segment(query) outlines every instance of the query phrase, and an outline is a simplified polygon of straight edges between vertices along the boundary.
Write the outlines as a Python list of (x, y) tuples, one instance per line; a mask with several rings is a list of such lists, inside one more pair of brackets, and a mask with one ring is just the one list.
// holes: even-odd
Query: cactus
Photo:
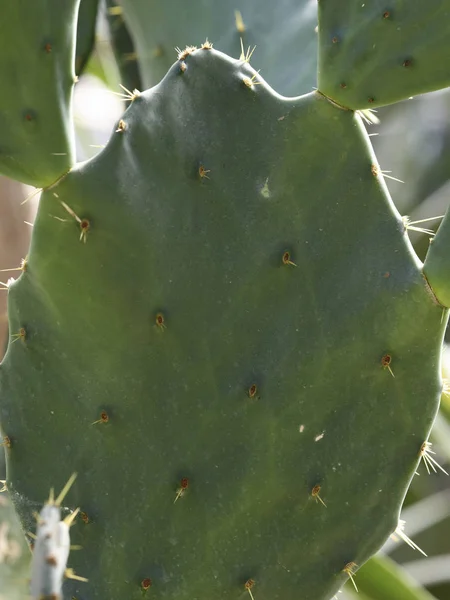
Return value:
[[(324, 89), (290, 100), (275, 93), (244, 58), (235, 60), (205, 43), (197, 50), (186, 48), (158, 86), (133, 95), (106, 148), (97, 157), (64, 173), (43, 193), (28, 258), (19, 279), (7, 286), (11, 340), (0, 370), (0, 417), (7, 444), (8, 488), (25, 529), (33, 525), (33, 511), (52, 485), (63, 485), (69, 473), (77, 471), (69, 510), (81, 509), (72, 538), (84, 548), (71, 556), (72, 564), (89, 582), (68, 581), (66, 590), (79, 600), (153, 597), (182, 600), (237, 597), (329, 600), (397, 528), (401, 503), (416, 469), (440, 470), (427, 440), (441, 395), (440, 356), (449, 303), (435, 290), (408, 242), (407, 229), (391, 198), (359, 112), (337, 105)], [(325, 59), (336, 7), (326, 1), (320, 9), (320, 82), (331, 88), (337, 61)], [(441, 85), (441, 74), (418, 71), (406, 85), (392, 91), (390, 72), (381, 88), (387, 101)], [(346, 56), (359, 50), (356, 2), (349, 2), (353, 41), (342, 45)], [(446, 283), (447, 274), (430, 252), (429, 261)], [(380, 39), (380, 63), (386, 52)]]
[[(73, 85), (75, 79), (74, 60), (77, 15), (79, 0), (42, 0), (31, 3), (27, 0), (8, 0), (2, 4), (2, 16), (0, 24), (0, 69), (3, 92), (0, 101), (0, 173), (38, 187), (50, 185), (74, 164), (74, 147), (70, 105)], [(26, 73), (24, 73), (24, 57), (26, 57)]]
[(64, 576), (86, 582), (85, 578), (77, 576), (67, 565), (70, 549), (70, 537), (69, 530), (80, 509), (78, 508), (66, 517), (61, 520), (61, 503), (75, 480), (77, 474), (73, 474), (69, 479), (58, 497), (54, 499), (53, 488), (48, 500), (37, 517), (37, 529), (34, 543), (30, 585), (32, 599), (39, 600), (46, 598), (61, 598)]
[(3, 448), (0, 448), (0, 600), (23, 600), (27, 595), (27, 581), (30, 563), (30, 553), (21, 529), (20, 524), (7, 493), (4, 466), (5, 468)]
[(177, 45), (182, 48), (195, 40), (199, 42), (208, 38), (213, 41), (215, 46), (231, 56), (248, 55), (256, 48), (252, 61), (256, 69), (262, 69), (262, 74), (269, 84), (282, 94), (293, 95), (309, 92), (316, 83), (317, 55), (316, 49), (317, 41), (317, 0), (285, 0), (281, 3), (261, 2), (257, 0), (238, 1), (233, 3), (216, 1), (170, 2), (163, 0), (122, 0), (124, 14), (138, 54), (141, 73), (145, 86), (149, 87), (159, 82), (173, 62), (173, 47)]
[(76, 46), (75, 67), (77, 77), (82, 74), (88, 62), (95, 45), (96, 22), (99, 4), (99, 0), (80, 0), (77, 28)]
[(121, 85), (125, 88), (131, 91), (135, 89), (142, 90), (142, 83), (137, 60), (137, 56), (131, 36), (123, 17), (122, 10), (111, 0), (106, 0), (107, 12), (107, 19), (111, 42), (112, 47), (121, 79)]
[(450, 3), (446, 0), (430, 0), (425, 4), (417, 0), (406, 3), (396, 0), (384, 8), (378, 3), (367, 3), (351, 0), (346, 2), (346, 9), (340, 4), (319, 0), (319, 53), (318, 86), (322, 93), (347, 108), (362, 109), (385, 105), (416, 95), (450, 86), (450, 75), (443, 59), (443, 46), (450, 33)]

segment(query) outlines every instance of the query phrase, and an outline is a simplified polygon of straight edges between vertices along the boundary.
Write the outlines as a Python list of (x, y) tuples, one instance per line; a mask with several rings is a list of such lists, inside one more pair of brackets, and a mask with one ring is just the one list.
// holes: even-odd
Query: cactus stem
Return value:
[(397, 541), (396, 535), (397, 536), (412, 548), (422, 553), (426, 558), (427, 555), (421, 548), (410, 539), (404, 531), (405, 521), (403, 520), (399, 520), (395, 533), (391, 534), (391, 538)]
[(107, 423), (109, 420), (109, 416), (107, 412), (106, 411), (102, 411), (99, 419), (93, 422), (92, 425), (100, 423)]
[(256, 45), (251, 49), (250, 45), (245, 53), (242, 37), (240, 39), (241, 49), (241, 53), (239, 59), (241, 61), (245, 61), (243, 62), (249, 63), (252, 56), (256, 48)]
[(318, 500), (324, 507), (328, 507), (327, 506), (320, 496), (319, 494), (321, 489), (321, 486), (318, 484), (313, 487), (311, 492), (311, 496), (316, 499), (316, 503)]
[(291, 257), (289, 251), (285, 251), (282, 257), (282, 262), (284, 265), (288, 265), (296, 267), (298, 265), (291, 261)]
[(249, 579), (245, 582), (244, 587), (247, 591), (248, 591), (251, 598), (251, 600), (254, 600), (254, 597), (252, 593), (252, 588), (254, 587), (255, 583), (256, 582), (252, 579)]
[(179, 488), (177, 489), (176, 496), (174, 501), (174, 505), (178, 499), (184, 495), (189, 486), (189, 479), (185, 477), (181, 479)]
[[(82, 220), (66, 203), (60, 200), (60, 202), (67, 212), (79, 223), (81, 232), (80, 235), (80, 241), (83, 241), (85, 244), (87, 240), (87, 234), (90, 228), (90, 221), (84, 218)], [(59, 220), (64, 221), (66, 220), (55, 217)]]
[(239, 10), (235, 10), (235, 23), (237, 31), (242, 34), (246, 31), (246, 29), (242, 16), (241, 12)]
[(251, 78), (247, 77), (244, 77), (243, 80), (244, 84), (249, 88), (253, 88), (254, 85), (259, 85), (263, 82), (257, 81), (255, 80), (258, 74), (259, 74), (259, 69)]
[(11, 335), (12, 343), (13, 343), (19, 340), (25, 341), (27, 336), (26, 329), (23, 327), (19, 329), (20, 330), (16, 333)]
[(127, 127), (127, 126), (124, 120), (123, 119), (119, 120), (119, 121), (117, 129), (114, 131), (117, 133), (121, 133), (125, 131)]
[(354, 562), (349, 562), (344, 568), (343, 570), (348, 576), (352, 582), (353, 586), (358, 593), (358, 589), (357, 587), (354, 578), (354, 574), (355, 576), (354, 570), (357, 566), (358, 565)]
[(449, 475), (437, 461), (432, 455), (437, 454), (431, 450), (432, 442), (425, 441), (422, 445), (420, 451), (420, 456), (424, 463), (428, 474), (431, 474), (430, 468), (436, 473), (437, 473), (436, 467), (440, 469), (444, 474)]
[(198, 48), (195, 46), (186, 46), (184, 50), (181, 50), (179, 47), (175, 47), (175, 51), (176, 50), (178, 54), (177, 58), (181, 61), (185, 60), (188, 56), (194, 52)]
[(381, 359), (381, 363), (383, 367), (384, 368), (388, 370), (392, 376), (392, 377), (396, 378), (392, 370), (391, 365), (392, 359), (391, 355), (387, 354), (385, 354)]

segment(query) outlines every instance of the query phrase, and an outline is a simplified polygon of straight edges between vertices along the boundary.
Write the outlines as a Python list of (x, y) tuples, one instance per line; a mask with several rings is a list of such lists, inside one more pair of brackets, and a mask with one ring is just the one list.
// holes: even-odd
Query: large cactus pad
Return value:
[(2, 90), (0, 101), (0, 173), (39, 187), (49, 185), (71, 167), (74, 161), (74, 144), (70, 105), (75, 74), (73, 68), (77, 19), (79, 0), (4, 0), (1, 7), (0, 30), (0, 86)]
[(12, 341), (1, 369), (1, 421), (10, 439), (8, 485), (26, 527), (31, 527), (33, 511), (76, 470), (79, 476), (70, 494), (70, 507), (83, 510), (71, 537), (84, 548), (71, 556), (71, 565), (90, 582), (69, 584), (77, 600), (141, 600), (144, 587), (152, 599), (197, 600), (247, 598), (250, 591), (256, 600), (328, 600), (395, 529), (400, 506), (436, 413), (441, 386), (438, 370), (444, 322), (410, 246), (402, 222), (391, 201), (359, 115), (337, 107), (317, 92), (291, 101), (276, 95), (244, 61), (235, 61), (207, 47), (183, 54), (159, 86), (135, 98), (106, 148), (94, 159), (77, 167), (43, 195), (26, 270), (9, 291)]

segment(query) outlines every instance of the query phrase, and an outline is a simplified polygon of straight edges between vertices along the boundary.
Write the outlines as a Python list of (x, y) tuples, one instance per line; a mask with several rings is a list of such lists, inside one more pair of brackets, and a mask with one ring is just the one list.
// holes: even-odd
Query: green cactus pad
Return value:
[[(28, 600), (29, 594), (27, 582), (28, 580), (31, 554), (23, 534), (19, 521), (7, 492), (4, 488), (5, 469), (3, 448), (0, 448), (0, 499), (0, 600)], [(4, 441), (0, 436), (0, 442)]]
[(219, 0), (193, 0), (189, 2), (160, 0), (122, 0), (125, 18), (129, 23), (139, 59), (139, 65), (145, 87), (153, 86), (162, 79), (176, 58), (175, 45), (182, 49), (189, 44), (201, 44), (207, 38), (221, 51), (237, 58), (241, 55), (241, 39), (246, 53), (256, 47), (251, 62), (270, 85), (280, 93), (287, 95), (296, 95), (309, 92), (316, 86), (317, 56), (317, 0), (285, 0), (281, 3), (273, 2), (262, 3), (258, 0), (238, 0), (232, 3)]
[(97, 16), (98, 12), (99, 0), (81, 0), (79, 10), (77, 25), (76, 51), (75, 58), (75, 70), (77, 75), (81, 75), (85, 68), (90, 58), (95, 45)]
[(439, 228), (435, 237), (431, 240), (424, 264), (424, 273), (438, 302), (445, 307), (450, 308), (450, 237), (449, 233), (450, 225), (450, 212), (447, 212)]
[(137, 57), (133, 41), (123, 16), (121, 8), (117, 6), (113, 0), (106, 0), (107, 16), (107, 20), (110, 36), (111, 45), (120, 75), (120, 83), (131, 92), (136, 89), (141, 90), (143, 89)]
[(0, 85), (2, 92), (0, 99), (0, 173), (34, 186), (43, 187), (51, 184), (68, 170), (73, 163), (74, 148), (72, 126), (70, 119), (70, 106), (74, 77), (73, 67), (76, 27), (79, 0), (7, 0), (2, 3), (0, 26)]
[(318, 86), (321, 92), (341, 105), (354, 109), (364, 109), (388, 104), (450, 85), (450, 72), (446, 58), (446, 49), (450, 35), (450, 0), (390, 0), (385, 3), (356, 0), (341, 2), (319, 0), (319, 61)]
[(11, 343), (0, 371), (1, 422), (12, 443), (8, 451), (8, 486), (26, 528), (32, 527), (32, 512), (75, 471), (79, 474), (67, 502), (83, 511), (71, 537), (84, 548), (71, 555), (70, 565), (90, 582), (68, 582), (68, 591), (79, 600), (142, 600), (145, 591), (152, 600), (239, 599), (328, 600), (396, 528), (399, 510), (436, 412), (441, 389), (439, 362), (443, 331), (442, 312), (429, 293), (400, 218), (390, 198), (359, 115), (338, 108), (318, 93), (291, 100), (275, 94), (248, 64), (209, 49), (199, 49), (175, 64), (161, 83), (133, 101), (105, 149), (95, 159), (78, 166), (42, 197), (26, 270), (9, 291)]

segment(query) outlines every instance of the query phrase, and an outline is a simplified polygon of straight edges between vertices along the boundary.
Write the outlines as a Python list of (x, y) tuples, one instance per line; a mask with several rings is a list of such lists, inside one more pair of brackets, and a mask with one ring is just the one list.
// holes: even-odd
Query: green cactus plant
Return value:
[(77, 76), (81, 75), (85, 68), (90, 58), (95, 45), (96, 27), (97, 17), (99, 10), (99, 0), (84, 0), (80, 1), (77, 25), (76, 50), (75, 61), (75, 71)]
[(142, 89), (142, 82), (140, 74), (136, 51), (130, 33), (124, 20), (121, 8), (117, 6), (113, 0), (106, 0), (107, 14), (107, 21), (110, 34), (111, 44), (119, 71), (121, 80), (121, 85), (130, 91)]
[(3, 448), (0, 448), (0, 567), (0, 600), (22, 600), (28, 595), (27, 583), (30, 565), (30, 554), (28, 545), (23, 535), (19, 521), (8, 496), (6, 486), (5, 466)]
[(73, 84), (75, 79), (74, 64), (76, 28), (79, 0), (42, 0), (31, 3), (27, 0), (8, 0), (2, 4), (2, 17), (0, 23), (0, 69), (3, 92), (0, 99), (0, 173), (38, 187), (48, 186), (70, 169), (74, 162), (74, 143), (71, 116), (71, 100)]
[[(354, 51), (355, 74), (362, 83), (378, 57), (382, 65), (389, 42), (381, 39), (370, 57), (358, 36), (379, 29), (377, 12), (360, 13), (355, 2), (346, 2), (352, 40), (339, 39), (344, 56), (327, 59), (328, 38), (338, 28), (333, 3), (319, 3), (320, 90), (291, 100), (275, 94), (244, 57), (238, 61), (204, 44), (197, 50), (185, 49), (159, 85), (143, 93), (134, 93), (106, 148), (96, 158), (60, 173), (42, 195), (29, 255), (19, 279), (8, 286), (11, 341), (0, 371), (0, 417), (7, 443), (8, 489), (25, 529), (34, 527), (33, 513), (52, 487), (62, 486), (73, 471), (78, 473), (67, 510), (82, 509), (71, 537), (84, 548), (71, 557), (73, 567), (90, 581), (69, 581), (66, 589), (78, 600), (109, 599), (229, 598), (329, 600), (396, 528), (403, 498), (420, 461), (438, 470), (427, 440), (441, 395), (440, 356), (449, 303), (433, 282), (450, 280), (445, 261), (428, 255), (425, 274), (408, 241), (406, 228), (390, 197), (358, 109), (367, 108), (366, 90), (349, 91), (350, 105), (327, 93)], [(387, 102), (442, 85), (442, 72), (418, 69), (396, 85), (390, 71), (379, 85)], [(435, 17), (436, 39), (444, 38), (448, 22)], [(72, 55), (76, 20), (63, 55)], [(125, 17), (133, 29), (134, 12), (124, 1)], [(400, 20), (402, 3), (398, 0), (389, 13)], [(446, 220), (439, 235), (446, 244)]]
[(173, 63), (173, 47), (177, 45), (181, 48), (208, 38), (223, 52), (238, 57), (242, 52), (248, 56), (256, 46), (256, 51), (252, 56), (252, 63), (257, 70), (262, 69), (261, 73), (269, 84), (281, 94), (294, 95), (310, 92), (316, 83), (317, 59), (317, 0), (284, 0), (280, 3), (261, 2), (257, 0), (240, 0), (234, 3), (210, 1), (180, 2), (172, 3), (161, 0), (122, 0), (123, 16), (128, 25), (139, 59), (140, 70), (145, 87), (153, 86), (159, 82)]

